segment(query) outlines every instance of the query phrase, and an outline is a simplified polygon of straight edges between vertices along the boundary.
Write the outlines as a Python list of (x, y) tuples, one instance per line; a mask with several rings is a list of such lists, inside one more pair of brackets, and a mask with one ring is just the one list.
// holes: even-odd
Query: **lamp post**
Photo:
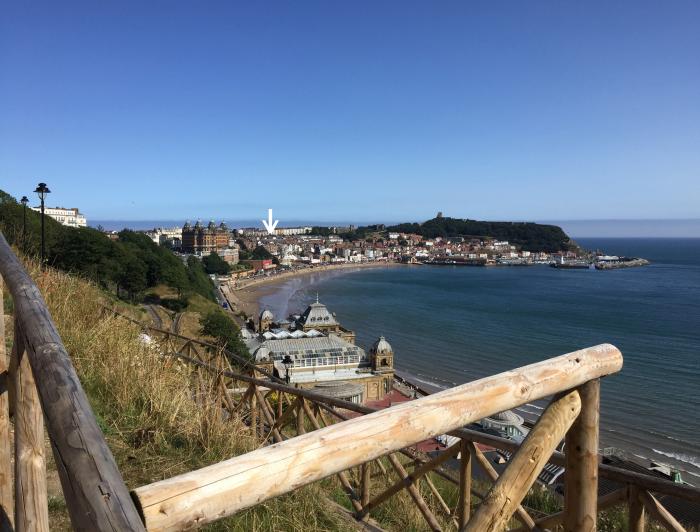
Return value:
[(282, 363), (284, 366), (286, 371), (285, 380), (288, 385), (290, 382), (290, 370), (294, 363), (290, 356), (289, 355), (285, 355), (282, 361)]
[(46, 195), (50, 193), (50, 191), (46, 184), (47, 183), (39, 183), (37, 187), (34, 192), (37, 193), (40, 199), (41, 215), (41, 264), (43, 268), (45, 258), (45, 225), (44, 204)]
[(23, 217), (22, 240), (22, 249), (25, 255), (27, 251), (26, 240), (26, 215), (27, 205), (29, 201), (27, 197), (23, 196), (20, 201), (23, 206)]

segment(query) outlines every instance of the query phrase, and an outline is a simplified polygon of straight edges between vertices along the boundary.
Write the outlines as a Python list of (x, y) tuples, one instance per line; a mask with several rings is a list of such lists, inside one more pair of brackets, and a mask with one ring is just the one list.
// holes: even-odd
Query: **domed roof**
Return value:
[(189, 229), (191, 228), (190, 221), (188, 220), (184, 223), (183, 230)]
[(500, 412), (488, 417), (489, 419), (503, 424), (514, 425), (522, 425), (524, 421), (522, 417), (510, 410), (505, 410), (507, 411)]
[(269, 309), (266, 309), (261, 313), (260, 318), (262, 320), (273, 320), (274, 318), (273, 314), (272, 313)]
[(202, 226), (201, 220), (197, 220), (197, 222), (195, 224), (194, 228), (197, 229), (201, 228)]
[(263, 345), (258, 348), (255, 352), (254, 357), (256, 362), (266, 362), (270, 360), (270, 349)]
[(393, 349), (389, 343), (382, 335), (373, 345), (372, 351), (376, 353), (393, 353)]
[(316, 302), (309, 305), (298, 321), (303, 326), (322, 326), (326, 325), (331, 326), (339, 325), (334, 316), (334, 315), (330, 313), (324, 304), (320, 303), (317, 296)]
[(213, 220), (210, 220), (210, 221), (207, 226), (208, 229), (211, 230), (215, 229), (215, 224)]

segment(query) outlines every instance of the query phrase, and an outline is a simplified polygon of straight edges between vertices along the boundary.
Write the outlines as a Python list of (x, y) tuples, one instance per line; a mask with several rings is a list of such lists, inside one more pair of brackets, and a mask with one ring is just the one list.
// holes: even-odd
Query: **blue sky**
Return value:
[(439, 211), (458, 217), (530, 220), (700, 218), (700, 2), (270, 2), (170, 2), (25, 2), (5, 5), (0, 32), (0, 187), (16, 196), (29, 195), (38, 181), (46, 181), (54, 192), (49, 203), (80, 207), (89, 218), (130, 220), (203, 218), (250, 219), (264, 216), (269, 206), (284, 219), (373, 221), (424, 220)]

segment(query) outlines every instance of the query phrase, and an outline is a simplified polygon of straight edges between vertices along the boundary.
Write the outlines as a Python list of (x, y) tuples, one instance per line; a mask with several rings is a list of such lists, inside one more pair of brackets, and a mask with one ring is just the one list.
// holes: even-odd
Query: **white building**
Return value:
[[(85, 216), (81, 214), (77, 208), (72, 208), (68, 209), (61, 207), (57, 207), (53, 208), (45, 206), (44, 213), (62, 224), (71, 227), (87, 227), (87, 222)], [(33, 211), (41, 212), (41, 207), (31, 207)]]
[(279, 235), (288, 236), (308, 234), (312, 233), (312, 227), (308, 226), (303, 227), (293, 227), (275, 228), (275, 234)]
[(172, 228), (155, 228), (151, 231), (146, 231), (145, 234), (151, 238), (156, 244), (167, 244), (173, 247), (180, 247), (182, 240), (182, 227), (174, 227)]

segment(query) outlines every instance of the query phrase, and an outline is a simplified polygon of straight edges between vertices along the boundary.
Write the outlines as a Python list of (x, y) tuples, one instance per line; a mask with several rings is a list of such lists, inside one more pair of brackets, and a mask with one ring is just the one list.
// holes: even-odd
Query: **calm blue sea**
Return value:
[[(653, 262), (647, 267), (614, 271), (558, 270), (544, 266), (526, 267), (464, 267), (412, 266), (338, 272), (290, 280), (261, 302), (278, 315), (302, 309), (319, 293), (321, 299), (337, 316), (341, 323), (357, 332), (358, 344), (367, 347), (381, 334), (394, 346), (397, 366), (427, 381), (450, 386), (607, 341), (620, 348), (626, 360), (621, 373), (603, 380), (601, 444), (623, 448), (632, 454), (683, 468), (692, 483), (700, 476), (700, 239), (578, 239), (579, 243), (589, 249), (599, 248), (609, 253), (645, 257)], [(525, 415), (539, 412), (543, 404), (530, 404), (520, 411)]]

